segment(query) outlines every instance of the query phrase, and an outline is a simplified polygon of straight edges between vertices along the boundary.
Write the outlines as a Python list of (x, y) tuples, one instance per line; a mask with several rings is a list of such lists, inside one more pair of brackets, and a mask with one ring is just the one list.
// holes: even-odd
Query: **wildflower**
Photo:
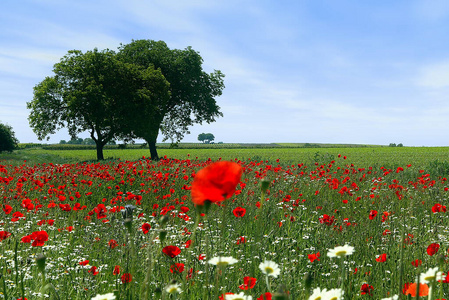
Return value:
[(95, 276), (96, 275), (100, 272), (97, 271), (97, 267), (96, 266), (92, 266), (90, 270), (88, 272)]
[(416, 267), (420, 266), (422, 264), (422, 260), (416, 259), (416, 260), (411, 262), (412, 265)]
[(165, 289), (167, 293), (172, 294), (178, 294), (182, 292), (182, 289), (180, 288), (180, 284), (172, 284), (168, 285)]
[(239, 289), (246, 290), (254, 288), (255, 285), (257, 281), (257, 279), (252, 277), (247, 276), (245, 277), (244, 278), (244, 283), (238, 287), (241, 288)]
[(375, 210), (371, 210), (369, 215), (369, 219), (372, 220), (377, 216), (378, 212)]
[(338, 246), (333, 249), (330, 249), (326, 255), (332, 258), (333, 257), (340, 257), (347, 256), (353, 254), (354, 250), (354, 247), (347, 245), (343, 245), (345, 246)]
[(121, 277), (122, 284), (123, 283), (128, 283), (132, 281), (132, 275), (129, 273), (124, 273)]
[(438, 252), (440, 245), (436, 243), (433, 243), (429, 245), (427, 249), (427, 254), (431, 256), (432, 256)]
[(386, 253), (384, 253), (380, 255), (376, 258), (377, 263), (378, 262), (385, 262), (387, 258), (387, 257)]
[(151, 228), (151, 225), (148, 223), (144, 223), (141, 227), (143, 233), (146, 234), (148, 233)]
[(229, 295), (225, 295), (225, 300), (252, 300), (252, 296), (247, 296), (242, 292), (238, 294)]
[(98, 294), (94, 297), (90, 299), (92, 300), (115, 300), (116, 298), (114, 294), (112, 293), (108, 293), (103, 295)]
[(113, 270), (113, 275), (117, 275), (120, 274), (120, 266), (118, 265), (116, 265)]
[(239, 261), (231, 257), (214, 257), (207, 262), (210, 264), (212, 264), (217, 266), (220, 267), (234, 264), (238, 262)]
[(277, 278), (280, 273), (280, 269), (278, 264), (272, 261), (268, 261), (266, 260), (262, 263), (260, 263), (259, 268), (262, 272), (268, 276), (271, 276)]
[(195, 205), (203, 205), (206, 200), (213, 202), (219, 202), (231, 197), (234, 193), (236, 187), (240, 180), (242, 173), (242, 167), (238, 164), (234, 162), (224, 161), (220, 161), (209, 165), (196, 173), (191, 189), (192, 200)]
[(241, 207), (238, 207), (233, 210), (233, 213), (236, 218), (237, 217), (243, 217), (246, 213), (246, 209)]
[(318, 252), (315, 254), (308, 254), (308, 258), (312, 264), (315, 260), (316, 260), (320, 261), (319, 256), (320, 258), (320, 253)]
[(180, 248), (176, 246), (175, 246), (170, 245), (163, 248), (162, 252), (171, 258), (173, 258), (180, 254), (181, 252)]
[(427, 283), (429, 283), (433, 281), (438, 281), (443, 279), (443, 272), (439, 271), (438, 272), (438, 267), (434, 267), (436, 268), (430, 268), (427, 272), (423, 273), (420, 274), (420, 282)]
[(89, 264), (89, 260), (85, 260), (78, 263), (82, 266), (85, 266)]
[[(407, 295), (411, 295), (412, 297), (416, 297), (417, 283), (411, 283), (407, 288), (404, 294)], [(429, 288), (427, 284), (420, 283), (419, 288), (419, 296), (427, 296), (429, 293)]]
[(344, 293), (342, 289), (332, 289), (326, 292), (325, 292), (322, 298), (324, 300), (324, 299), (329, 300), (339, 300), (343, 299), (343, 293)]
[(315, 288), (312, 293), (312, 294), (309, 298), (309, 300), (318, 300), (325, 299), (323, 298), (327, 291), (327, 289), (326, 289), (321, 290), (320, 288)]
[(258, 300), (272, 300), (272, 294), (268, 292), (267, 292), (263, 294), (258, 298), (256, 299)]
[(382, 298), (381, 300), (398, 300), (399, 299), (398, 295), (394, 295), (394, 296), (386, 298)]
[(11, 234), (10, 232), (4, 231), (0, 231), (0, 241), (4, 240), (10, 236)]
[(185, 267), (184, 263), (176, 263), (175, 265), (171, 265), (170, 268), (170, 272), (173, 273), (182, 273)]
[(367, 294), (371, 296), (372, 296), (372, 291), (374, 290), (373, 286), (370, 285), (366, 283), (364, 285), (363, 283), (361, 287), (360, 291), (361, 289), (361, 294), (363, 295)]

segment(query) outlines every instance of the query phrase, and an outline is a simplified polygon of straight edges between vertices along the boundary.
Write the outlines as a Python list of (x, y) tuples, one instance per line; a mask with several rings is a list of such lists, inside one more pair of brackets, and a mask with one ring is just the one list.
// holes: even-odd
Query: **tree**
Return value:
[(139, 112), (131, 104), (143, 98), (148, 98), (150, 93), (145, 87), (144, 81), (154, 73), (161, 74), (153, 68), (143, 69), (134, 65), (125, 63), (117, 59), (116, 53), (110, 50), (99, 51), (95, 49), (86, 53), (76, 50), (69, 51), (53, 69), (55, 76), (46, 78), (34, 88), (34, 99), (26, 105), (31, 111), (29, 118), (30, 124), (33, 130), (41, 140), (63, 127), (67, 127), (70, 135), (74, 138), (78, 133), (88, 131), (95, 142), (97, 151), (97, 159), (103, 160), (103, 146), (113, 139), (129, 139), (131, 130), (129, 126), (131, 122), (126, 120)]
[(85, 138), (82, 142), (83, 145), (95, 145), (95, 141), (93, 139), (89, 138)]
[(19, 142), (15, 136), (15, 134), (11, 126), (4, 124), (0, 123), (0, 153), (4, 151), (12, 152), (13, 150), (17, 148)]
[(215, 139), (214, 135), (211, 133), (202, 133), (198, 135), (198, 140), (203, 142), (204, 143), (208, 144), (209, 143)]
[[(209, 74), (202, 70), (203, 58), (189, 46), (185, 50), (171, 49), (163, 41), (143, 40), (137, 40), (125, 45), (121, 45), (117, 54), (122, 61), (137, 65), (144, 69), (152, 66), (160, 71), (169, 84), (169, 98), (165, 98), (165, 91), (152, 96), (153, 103), (145, 110), (132, 118), (134, 124), (132, 126), (135, 137), (144, 139), (148, 143), (152, 159), (157, 159), (156, 141), (160, 130), (164, 136), (164, 141), (170, 139), (177, 142), (181, 140), (185, 134), (189, 133), (188, 128), (195, 123), (202, 124), (202, 122), (214, 122), (216, 117), (223, 116), (216, 102), (215, 98), (221, 95), (224, 87), (223, 73), (217, 70)], [(160, 84), (159, 88), (164, 89), (164, 85)]]

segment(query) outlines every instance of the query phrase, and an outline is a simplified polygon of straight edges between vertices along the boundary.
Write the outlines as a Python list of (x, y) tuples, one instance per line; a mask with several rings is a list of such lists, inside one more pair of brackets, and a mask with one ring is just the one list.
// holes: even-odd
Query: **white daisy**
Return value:
[(438, 272), (438, 267), (434, 267), (436, 268), (430, 268), (427, 272), (423, 273), (420, 274), (420, 282), (425, 283), (429, 283), (433, 281), (436, 281), (443, 280), (443, 272), (439, 271)]
[(211, 264), (215, 265), (219, 267), (223, 267), (225, 266), (234, 264), (238, 262), (238, 260), (237, 260), (232, 257), (214, 257), (207, 262), (210, 264)]
[(398, 295), (394, 295), (394, 296), (386, 298), (382, 298), (381, 300), (398, 300), (399, 299)]
[(116, 298), (114, 294), (112, 293), (108, 293), (103, 295), (98, 294), (94, 297), (90, 299), (92, 300), (115, 300)]
[(232, 295), (225, 295), (225, 300), (252, 300), (252, 296), (246, 296), (242, 291), (241, 293)]
[(309, 300), (322, 300), (324, 295), (326, 294), (327, 289), (320, 290), (322, 289), (318, 288), (315, 288), (312, 293), (312, 294), (309, 298)]
[(266, 260), (262, 263), (260, 263), (259, 267), (262, 272), (263, 273), (270, 276), (277, 278), (280, 273), (280, 269), (278, 264), (272, 261), (268, 261)]
[(342, 289), (331, 289), (323, 294), (322, 300), (339, 300), (343, 299), (343, 293), (344, 293)]
[(172, 284), (168, 285), (165, 289), (166, 292), (170, 294), (178, 294), (182, 292), (182, 289), (180, 288), (180, 284)]
[(333, 249), (330, 249), (326, 255), (332, 258), (333, 257), (341, 257), (353, 254), (354, 250), (354, 247), (347, 245), (343, 245), (345, 246), (338, 246)]

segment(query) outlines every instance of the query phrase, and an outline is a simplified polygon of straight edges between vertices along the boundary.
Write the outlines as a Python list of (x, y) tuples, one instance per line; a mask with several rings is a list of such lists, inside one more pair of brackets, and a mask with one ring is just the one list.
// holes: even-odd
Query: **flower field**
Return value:
[(448, 253), (449, 237), (447, 204), (449, 195), (449, 178), (448, 148), (433, 149), (411, 148), (389, 150), (368, 149), (327, 149), (323, 152), (309, 151), (294, 154), (292, 149), (281, 149), (273, 155), (266, 149), (236, 155), (231, 149), (189, 155), (185, 152), (171, 152), (168, 157), (185, 157), (181, 159), (165, 158), (157, 162), (144, 158), (79, 163), (23, 162), (19, 164), (0, 160), (0, 193), (2, 208), (0, 212), (0, 299), (7, 299), (327, 299), (407, 299), (421, 295), (423, 299), (449, 299)]

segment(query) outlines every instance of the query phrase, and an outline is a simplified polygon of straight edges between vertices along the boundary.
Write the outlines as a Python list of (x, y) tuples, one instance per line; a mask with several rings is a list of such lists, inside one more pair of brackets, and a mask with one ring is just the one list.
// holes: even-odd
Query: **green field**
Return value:
[[(323, 289), (344, 292), (344, 300), (373, 299), (390, 299), (394, 295), (406, 300), (419, 279), (426, 291), (426, 299), (449, 299), (449, 261), (447, 257), (449, 246), (449, 224), (446, 205), (449, 198), (449, 147), (413, 147), (277, 148), (159, 149), (160, 161), (144, 159), (150, 152), (145, 149), (105, 149), (106, 161), (95, 161), (95, 150), (55, 150), (31, 148), (0, 154), (0, 299), (91, 299), (98, 294), (114, 293), (117, 299), (215, 299), (225, 299), (224, 293), (234, 293), (226, 299), (274, 300), (277, 292), (287, 300), (343, 299), (329, 297)], [(232, 184), (230, 197), (209, 209), (194, 205), (192, 195), (193, 183), (201, 169), (220, 159), (236, 162), (243, 175)], [(209, 197), (219, 185), (219, 196), (226, 194), (229, 188), (227, 170), (212, 172), (208, 175), (219, 183), (212, 188), (204, 183), (197, 185)], [(270, 276), (271, 269), (260, 268), (264, 261), (270, 261), (279, 276)], [(124, 205), (134, 205), (133, 218), (125, 217)], [(216, 264), (216, 256), (236, 263), (228, 266)], [(342, 255), (339, 246), (354, 247), (349, 256)], [(39, 268), (37, 262), (39, 255), (45, 256), (45, 269)], [(262, 183), (268, 187), (266, 194), (261, 191)]]

